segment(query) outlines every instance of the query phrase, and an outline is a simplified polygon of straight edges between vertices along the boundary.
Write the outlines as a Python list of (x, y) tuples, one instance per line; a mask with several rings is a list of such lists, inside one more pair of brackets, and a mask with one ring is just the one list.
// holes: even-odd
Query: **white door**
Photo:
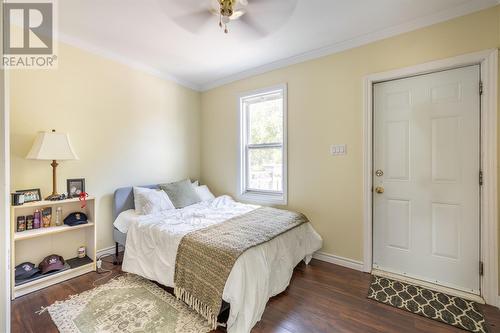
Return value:
[(480, 247), (480, 95), (479, 91), (480, 69), (478, 65), (374, 84), (373, 219), (373, 267), (382, 270), (476, 294), (480, 293), (479, 251)]

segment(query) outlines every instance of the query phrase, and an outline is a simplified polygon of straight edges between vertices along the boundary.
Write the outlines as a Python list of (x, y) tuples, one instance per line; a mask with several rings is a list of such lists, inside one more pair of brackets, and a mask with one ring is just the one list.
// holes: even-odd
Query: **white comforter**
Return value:
[[(249, 249), (238, 258), (227, 280), (223, 294), (223, 299), (230, 304), (230, 313), (226, 328), (229, 333), (248, 333), (256, 323), (260, 320), (269, 298), (284, 291), (289, 283), (294, 267), (303, 259), (308, 263), (313, 253), (321, 248), (322, 240), (308, 222), (283, 234), (270, 241)], [(222, 196), (213, 200), (200, 203), (181, 209), (165, 211), (156, 215), (142, 216), (132, 220), (128, 227), (126, 247), (122, 269), (127, 272), (134, 273), (167, 286), (173, 287), (176, 255), (180, 240), (186, 233), (218, 223), (258, 208), (258, 206), (239, 203), (226, 196)]]

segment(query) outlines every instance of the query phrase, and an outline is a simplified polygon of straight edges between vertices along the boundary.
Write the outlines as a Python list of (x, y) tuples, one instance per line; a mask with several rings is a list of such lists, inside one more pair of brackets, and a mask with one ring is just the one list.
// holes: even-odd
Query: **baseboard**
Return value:
[[(96, 251), (96, 256), (98, 258), (105, 255), (114, 255), (115, 253), (115, 246), (111, 246), (111, 247), (104, 248)], [(119, 245), (119, 251), (123, 251), (124, 249), (122, 245)]]
[(348, 268), (360, 271), (363, 271), (363, 262), (351, 259), (338, 256), (322, 252), (317, 252), (313, 254), (313, 258), (326, 262), (334, 264)]

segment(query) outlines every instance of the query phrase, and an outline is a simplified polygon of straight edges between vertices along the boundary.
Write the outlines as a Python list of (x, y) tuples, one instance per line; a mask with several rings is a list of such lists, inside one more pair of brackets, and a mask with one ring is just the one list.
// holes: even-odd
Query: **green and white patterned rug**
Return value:
[(77, 295), (73, 295), (67, 301), (59, 301), (46, 308), (61, 333), (120, 332), (128, 333), (139, 332), (186, 333), (205, 333), (210, 331), (210, 326), (206, 320), (190, 309), (185, 304), (150, 281), (134, 275), (121, 276), (105, 284)]

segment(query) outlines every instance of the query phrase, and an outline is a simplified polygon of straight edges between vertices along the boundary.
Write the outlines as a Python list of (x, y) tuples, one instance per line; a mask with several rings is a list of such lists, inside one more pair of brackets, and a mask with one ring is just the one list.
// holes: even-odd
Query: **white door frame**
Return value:
[(497, 87), (498, 65), (498, 49), (491, 49), (485, 51), (469, 54), (376, 74), (364, 77), (364, 92), (363, 165), (363, 203), (364, 225), (364, 258), (363, 271), (372, 272), (372, 257), (373, 253), (372, 226), (373, 221), (372, 210), (372, 167), (373, 135), (373, 85), (378, 82), (390, 80), (477, 64), (481, 65), (481, 79), (483, 83), (483, 93), (481, 97), (481, 163), (483, 174), (483, 185), (480, 190), (481, 200), (481, 241), (480, 248), (484, 271), (481, 280), (481, 295), (487, 304), (498, 306), (498, 250), (497, 171)]
[[(8, 72), (0, 68), (0, 167), (0, 332), (10, 332), (10, 243), (10, 178), (10, 152), (9, 129), (9, 110), (8, 87)], [(3, 54), (2, 45), (3, 47), (3, 32), (0, 24), (0, 54)], [(2, 8), (3, 10), (3, 1), (0, 1), (0, 17), (3, 17)]]

